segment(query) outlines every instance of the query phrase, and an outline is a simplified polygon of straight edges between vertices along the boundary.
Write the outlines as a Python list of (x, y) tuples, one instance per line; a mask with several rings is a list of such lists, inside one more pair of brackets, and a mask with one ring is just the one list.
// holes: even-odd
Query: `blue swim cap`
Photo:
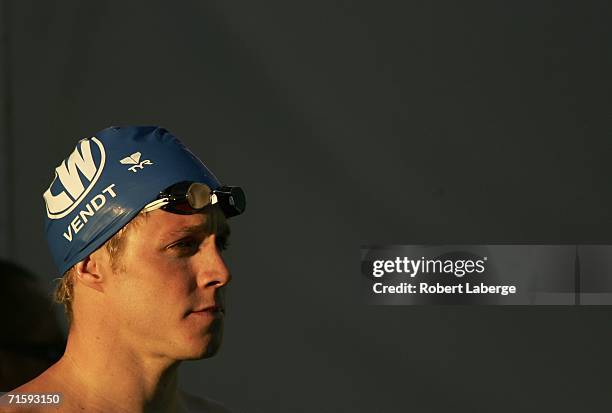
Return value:
[(113, 127), (102, 130), (92, 137), (80, 140), (71, 154), (55, 170), (55, 177), (43, 196), (46, 204), (45, 233), (53, 258), (61, 274), (96, 250), (137, 215), (142, 208), (154, 199), (161, 191), (178, 182), (191, 181), (204, 183), (214, 190), (222, 186), (218, 180), (196, 156), (189, 151), (181, 141), (166, 130), (155, 126), (131, 126), (127, 127)]

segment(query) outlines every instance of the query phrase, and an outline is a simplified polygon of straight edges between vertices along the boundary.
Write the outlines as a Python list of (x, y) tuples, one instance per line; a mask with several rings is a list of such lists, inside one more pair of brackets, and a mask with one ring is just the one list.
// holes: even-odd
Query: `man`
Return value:
[[(240, 188), (223, 186), (211, 172), (175, 137), (165, 130), (157, 127), (112, 127), (80, 141), (72, 154), (56, 168), (55, 178), (44, 195), (47, 213), (46, 234), (54, 258), (63, 277), (55, 297), (65, 303), (70, 325), (66, 349), (62, 358), (37, 378), (14, 390), (12, 394), (62, 394), (62, 402), (52, 407), (58, 411), (115, 412), (227, 412), (221, 404), (191, 396), (177, 390), (177, 370), (181, 361), (205, 358), (214, 355), (220, 345), (224, 315), (223, 292), (231, 278), (221, 255), (229, 230), (225, 219), (243, 213), (245, 206), (244, 194)], [(27, 403), (27, 411), (46, 411), (51, 405)], [(9, 408), (21, 411), (13, 402)]]

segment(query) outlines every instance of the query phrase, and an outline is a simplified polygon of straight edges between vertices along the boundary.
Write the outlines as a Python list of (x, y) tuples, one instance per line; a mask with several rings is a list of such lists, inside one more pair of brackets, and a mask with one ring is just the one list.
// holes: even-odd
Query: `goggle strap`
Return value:
[(170, 202), (169, 198), (162, 198), (154, 201), (153, 201), (145, 206), (142, 210), (144, 212), (149, 212), (153, 210), (158, 209), (166, 205)]

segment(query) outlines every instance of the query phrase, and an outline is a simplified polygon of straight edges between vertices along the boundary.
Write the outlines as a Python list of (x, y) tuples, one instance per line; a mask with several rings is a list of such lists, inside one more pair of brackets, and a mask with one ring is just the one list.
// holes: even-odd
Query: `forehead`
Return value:
[(197, 232), (209, 234), (215, 233), (224, 235), (229, 234), (229, 227), (223, 214), (217, 207), (213, 207), (202, 212), (188, 215), (174, 214), (160, 209), (150, 212), (138, 222), (135, 226), (134, 236), (143, 237), (149, 240)]

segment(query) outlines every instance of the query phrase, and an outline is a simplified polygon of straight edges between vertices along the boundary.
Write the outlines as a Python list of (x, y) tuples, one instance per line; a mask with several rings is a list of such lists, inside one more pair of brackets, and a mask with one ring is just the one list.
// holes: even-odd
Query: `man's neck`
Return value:
[(70, 331), (65, 355), (54, 367), (53, 375), (61, 387), (68, 389), (67, 393), (90, 411), (137, 412), (164, 412), (173, 413), (178, 411), (177, 402), (177, 373), (179, 362), (156, 356), (139, 354), (133, 349), (122, 347), (121, 340), (109, 338), (105, 340), (98, 336), (78, 334), (78, 331)]

